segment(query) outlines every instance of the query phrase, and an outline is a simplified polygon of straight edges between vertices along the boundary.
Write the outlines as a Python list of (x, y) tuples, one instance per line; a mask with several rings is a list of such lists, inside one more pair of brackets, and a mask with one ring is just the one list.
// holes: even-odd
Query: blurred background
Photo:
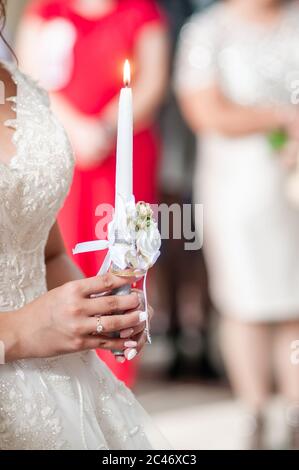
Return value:
[[(185, 250), (185, 240), (172, 236), (163, 242), (162, 256), (150, 275), (149, 296), (157, 312), (152, 324), (153, 344), (147, 347), (141, 359), (120, 366), (111, 356), (98, 352), (117, 376), (132, 388), (175, 449), (299, 448), (299, 366), (291, 362), (292, 347), (299, 338), (299, 228), (297, 155), (299, 124), (296, 108), (299, 70), (298, 4), (292, 1), (248, 0), (209, 1), (203, 0), (9, 0), (5, 36), (15, 52), (21, 69), (33, 76), (50, 92), (54, 108), (67, 129), (75, 151), (77, 163), (72, 190), (58, 220), (69, 252), (76, 242), (95, 239), (96, 207), (101, 203), (114, 203), (115, 147), (118, 93), (122, 85), (121, 68), (124, 59), (129, 57), (132, 63), (135, 106), (135, 163), (134, 186), (137, 199), (153, 203), (186, 204), (204, 203), (204, 249)], [(102, 260), (100, 255), (87, 254), (75, 259), (86, 275), (95, 275)], [(194, 209), (191, 227), (200, 238), (202, 222)], [(11, 53), (3, 43), (0, 53), (2, 58), (10, 58)]]

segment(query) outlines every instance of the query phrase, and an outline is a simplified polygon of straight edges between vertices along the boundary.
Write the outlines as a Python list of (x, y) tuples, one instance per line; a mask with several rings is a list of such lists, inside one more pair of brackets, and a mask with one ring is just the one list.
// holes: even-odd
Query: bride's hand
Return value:
[[(144, 328), (144, 319), (138, 309), (140, 305), (140, 295), (134, 291), (129, 295), (118, 296), (112, 295), (90, 298), (92, 294), (106, 293), (130, 283), (134, 283), (136, 279), (124, 279), (109, 273), (105, 275), (71, 282), (50, 291), (18, 311), (7, 314), (7, 328), (14, 340), (6, 349), (6, 362), (22, 358), (47, 357), (90, 349), (103, 348), (107, 349), (126, 350), (128, 341), (136, 341), (138, 351), (144, 342), (140, 337)], [(109, 334), (115, 332), (133, 330), (135, 338), (109, 338)], [(95, 316), (100, 316), (100, 323), (103, 328), (101, 335), (95, 335), (99, 319)], [(128, 312), (117, 316), (117, 312)]]

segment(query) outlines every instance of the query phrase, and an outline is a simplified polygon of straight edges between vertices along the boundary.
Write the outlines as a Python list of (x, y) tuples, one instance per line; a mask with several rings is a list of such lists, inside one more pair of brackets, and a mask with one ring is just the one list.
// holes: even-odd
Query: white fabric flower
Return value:
[(147, 269), (151, 267), (155, 263), (158, 258), (160, 254), (161, 240), (160, 234), (156, 224), (153, 221), (148, 228), (137, 232), (136, 241), (136, 246), (138, 255), (141, 255), (142, 259), (143, 269)]
[(135, 205), (135, 200), (133, 196), (126, 204), (122, 198), (118, 196), (117, 207), (117, 212), (108, 227), (108, 240), (97, 240), (78, 244), (73, 251), (74, 254), (98, 251), (109, 249), (99, 272), (100, 275), (106, 273), (111, 265), (121, 270), (129, 268), (145, 272), (154, 265), (160, 254), (161, 238), (157, 225), (153, 218), (153, 212), (150, 205), (142, 202)]

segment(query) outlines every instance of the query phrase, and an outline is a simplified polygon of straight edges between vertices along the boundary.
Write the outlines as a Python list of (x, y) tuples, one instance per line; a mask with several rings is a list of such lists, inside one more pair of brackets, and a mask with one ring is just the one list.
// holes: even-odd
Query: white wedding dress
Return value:
[[(115, 379), (103, 362), (99, 360), (93, 351), (46, 359), (22, 360), (0, 366), (0, 450), (41, 449), (138, 449), (167, 448), (166, 444), (152, 424), (150, 419), (124, 384)], [(70, 186), (73, 168), (72, 152), (64, 131), (51, 112), (46, 93), (13, 66), (6, 64), (17, 86), (17, 97), (9, 99), (15, 103), (16, 119), (7, 121), (6, 125), (15, 128), (14, 139), (16, 154), (9, 164), (0, 163), (0, 312), (18, 310), (26, 304), (46, 292), (44, 251), (49, 233)]]

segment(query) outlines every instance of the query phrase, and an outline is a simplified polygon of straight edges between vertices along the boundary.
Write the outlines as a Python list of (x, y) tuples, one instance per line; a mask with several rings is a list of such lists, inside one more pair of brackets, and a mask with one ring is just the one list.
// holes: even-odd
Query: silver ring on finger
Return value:
[(97, 318), (96, 333), (99, 334), (103, 333), (104, 329), (103, 324), (102, 326), (101, 318)]

